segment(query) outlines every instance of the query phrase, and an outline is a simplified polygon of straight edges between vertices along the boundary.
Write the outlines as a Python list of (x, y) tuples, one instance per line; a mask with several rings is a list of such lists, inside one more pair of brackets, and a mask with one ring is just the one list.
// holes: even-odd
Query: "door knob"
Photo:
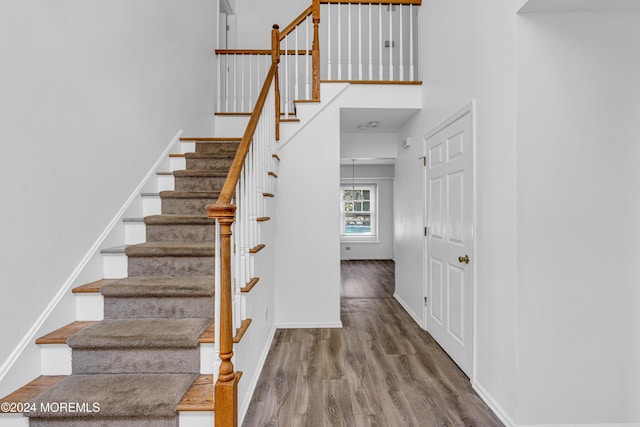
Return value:
[(461, 263), (464, 263), (469, 264), (469, 256), (467, 255), (462, 256), (458, 257), (458, 261)]

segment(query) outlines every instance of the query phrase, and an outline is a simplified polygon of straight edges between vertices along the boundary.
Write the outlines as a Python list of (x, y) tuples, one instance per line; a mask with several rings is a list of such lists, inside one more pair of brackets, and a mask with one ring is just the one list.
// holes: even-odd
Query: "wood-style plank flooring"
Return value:
[(426, 332), (417, 325), (392, 296), (394, 288), (394, 261), (342, 261), (342, 283), (341, 316), (344, 327), (340, 329), (289, 329), (277, 331), (243, 425), (247, 427), (258, 426), (387, 426), (392, 427), (415, 426), (503, 426), (471, 388), (469, 380)]

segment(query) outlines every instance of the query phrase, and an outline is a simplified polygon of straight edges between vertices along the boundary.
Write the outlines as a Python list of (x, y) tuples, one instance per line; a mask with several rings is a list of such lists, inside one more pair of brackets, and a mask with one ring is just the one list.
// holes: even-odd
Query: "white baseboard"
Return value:
[(276, 326), (277, 329), (296, 329), (301, 328), (299, 329), (312, 328), (341, 328), (344, 326), (340, 320), (339, 322), (313, 323), (277, 323)]
[(239, 408), (238, 419), (239, 417), (239, 425), (242, 425), (247, 412), (261, 373), (267, 358), (276, 330), (275, 325), (271, 330), (257, 365), (254, 376), (251, 380), (245, 397)]
[(471, 384), (473, 388), (477, 393), (480, 397), (494, 413), (505, 425), (507, 427), (517, 427), (518, 425), (484, 388), (477, 382)]
[(518, 427), (640, 427), (640, 423), (591, 423), (589, 424), (546, 424), (524, 425)]
[(12, 351), (4, 362), (0, 366), (0, 380), (1, 382), (14, 365), (27, 346), (35, 341), (36, 335), (58, 304), (67, 293), (69, 293), (76, 280), (90, 261), (99, 251), (103, 243), (107, 238), (111, 232), (121, 221), (126, 211), (133, 202), (140, 194), (144, 186), (155, 173), (161, 162), (167, 158), (169, 153), (173, 147), (179, 140), (184, 131), (180, 130), (171, 141), (158, 160), (149, 171), (124, 204), (109, 223), (76, 267), (62, 285), (50, 302), (18, 344)]
[(413, 319), (423, 330), (424, 328), (424, 324), (422, 320), (413, 312), (405, 301), (396, 293), (394, 293), (394, 297), (398, 302)]

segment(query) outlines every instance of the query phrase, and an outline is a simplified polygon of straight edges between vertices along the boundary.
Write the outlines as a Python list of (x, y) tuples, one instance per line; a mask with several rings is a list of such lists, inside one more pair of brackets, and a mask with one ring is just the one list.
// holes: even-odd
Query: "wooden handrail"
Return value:
[[(238, 50), (236, 49), (232, 50), (222, 49), (218, 49), (214, 52), (219, 55), (230, 55), (234, 54), (249, 55), (271, 55), (273, 51), (269, 50)], [(300, 49), (296, 51), (295, 49), (291, 49), (287, 50), (280, 50), (280, 55), (308, 55), (312, 54), (312, 50), (306, 50)]]
[[(251, 116), (228, 174), (216, 203), (222, 205), (229, 204), (234, 195), (237, 182), (238, 182), (249, 148), (269, 92), (270, 87), (275, 75), (277, 67), (277, 63), (272, 63), (271, 67), (268, 72)], [(206, 207), (209, 213), (210, 205)]]
[(310, 6), (306, 9), (283, 30), (280, 32), (279, 39), (281, 41), (299, 25), (310, 15), (312, 14), (312, 6)]
[(388, 1), (380, 0), (376, 1), (362, 0), (321, 0), (320, 2), (323, 4), (364, 4), (397, 5), (421, 5), (421, 0), (394, 0)]

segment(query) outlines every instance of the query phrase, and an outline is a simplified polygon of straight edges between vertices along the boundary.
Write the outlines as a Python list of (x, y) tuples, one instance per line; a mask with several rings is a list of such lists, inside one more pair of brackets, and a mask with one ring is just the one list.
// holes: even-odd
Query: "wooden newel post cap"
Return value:
[(213, 204), (206, 206), (207, 211), (207, 215), (209, 218), (230, 219), (234, 219), (235, 217), (236, 206), (232, 204)]
[(277, 24), (273, 24), (272, 28), (276, 30), (279, 30), (279, 25)]

